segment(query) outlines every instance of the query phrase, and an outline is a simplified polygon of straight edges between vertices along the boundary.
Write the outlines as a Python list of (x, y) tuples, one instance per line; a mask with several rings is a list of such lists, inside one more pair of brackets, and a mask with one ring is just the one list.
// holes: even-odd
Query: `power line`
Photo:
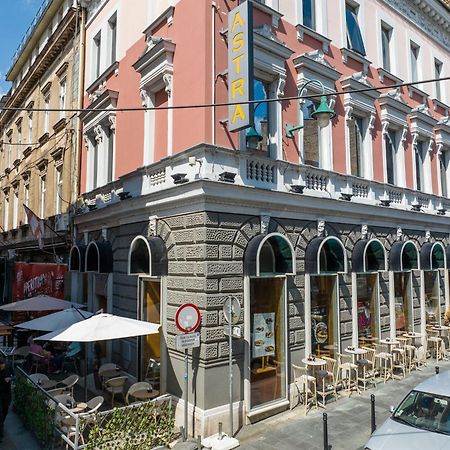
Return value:
[(15, 107), (4, 107), (0, 108), (0, 112), (5, 111), (11, 111), (18, 112), (22, 111), (31, 112), (71, 112), (78, 113), (101, 112), (130, 112), (147, 111), (170, 110), (196, 109), (203, 108), (225, 107), (230, 106), (248, 104), (280, 102), (304, 99), (313, 99), (323, 95), (327, 97), (356, 93), (360, 93), (383, 90), (391, 90), (396, 88), (413, 86), (419, 84), (424, 84), (450, 80), (450, 77), (436, 78), (425, 80), (395, 84), (387, 86), (376, 86), (358, 89), (343, 91), (335, 91), (313, 94), (302, 96), (295, 96), (244, 101), (234, 102), (209, 103), (201, 104), (178, 105), (168, 106), (146, 107), (110, 108), (68, 108), (64, 109), (54, 108), (37, 108)]

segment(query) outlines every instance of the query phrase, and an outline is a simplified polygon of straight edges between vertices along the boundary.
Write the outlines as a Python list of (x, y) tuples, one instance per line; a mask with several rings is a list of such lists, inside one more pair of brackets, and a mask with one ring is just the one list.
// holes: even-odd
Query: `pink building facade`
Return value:
[[(223, 332), (223, 303), (230, 294), (236, 296), (244, 309), (239, 322), (243, 338), (234, 342), (234, 414), (238, 427), (295, 404), (291, 366), (312, 352), (334, 356), (343, 348), (413, 329), (424, 332), (427, 322), (440, 322), (449, 303), (449, 277), (446, 260), (449, 249), (450, 124), (449, 120), (450, 86), (449, 81), (422, 82), (449, 76), (450, 11), (440, 0), (415, 1), (273, 0), (253, 2), (253, 69), (255, 100), (277, 99), (281, 101), (255, 104), (255, 139), (250, 138), (249, 129), (231, 133), (227, 106), (204, 106), (227, 103), (230, 86), (228, 62), (228, 16), (238, 1), (136, 0), (132, 9), (117, 0), (86, 2), (85, 101), (82, 116), (84, 139), (81, 160), (81, 182), (84, 204), (75, 220), (78, 241), (71, 250), (72, 294), (75, 299), (87, 293), (89, 306), (162, 323), (160, 336), (104, 346), (102, 357), (119, 361), (136, 378), (153, 378), (161, 391), (174, 394), (182, 411), (183, 354), (175, 349), (175, 312), (182, 303), (193, 302), (202, 310), (201, 347), (192, 351), (190, 433), (208, 435), (228, 416), (227, 340)], [(322, 129), (312, 115), (323, 92), (336, 116)], [(302, 127), (290, 134), (285, 126), (299, 123)], [(423, 81), (413, 86), (393, 87), (411, 81)]]

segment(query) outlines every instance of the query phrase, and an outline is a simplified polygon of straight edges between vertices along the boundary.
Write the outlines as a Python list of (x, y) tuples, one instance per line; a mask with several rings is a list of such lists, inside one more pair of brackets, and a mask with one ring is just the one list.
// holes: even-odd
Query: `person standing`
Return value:
[(4, 422), (8, 412), (11, 401), (11, 385), (13, 377), (13, 372), (11, 368), (7, 366), (5, 360), (0, 357), (0, 443), (3, 440)]

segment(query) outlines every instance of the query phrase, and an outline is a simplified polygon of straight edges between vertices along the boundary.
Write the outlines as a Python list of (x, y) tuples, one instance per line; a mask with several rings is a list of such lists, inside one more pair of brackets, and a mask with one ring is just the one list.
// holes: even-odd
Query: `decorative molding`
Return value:
[(347, 121), (351, 121), (353, 117), (353, 106), (349, 105), (345, 106), (345, 120)]
[(95, 141), (99, 144), (102, 142), (103, 138), (103, 130), (101, 125), (97, 125), (93, 127)]
[(400, 139), (401, 144), (404, 145), (405, 145), (406, 141), (406, 138), (408, 130), (407, 126), (404, 126), (402, 129), (402, 133)]
[(284, 91), (284, 90), (286, 82), (286, 77), (284, 77), (280, 75), (278, 79), (277, 90), (277, 98), (284, 97), (285, 92)]
[(260, 216), (260, 220), (261, 232), (262, 234), (266, 234), (268, 233), (270, 221), (271, 217), (269, 213), (262, 213)]
[(362, 73), (367, 74), (369, 70), (369, 66), (371, 65), (371, 61), (370, 61), (366, 58), (358, 53), (350, 49), (346, 48), (341, 48), (342, 62), (343, 60), (344, 64), (348, 64), (348, 60), (349, 58), (361, 64), (362, 64)]
[(157, 224), (158, 216), (154, 215), (150, 216), (149, 215), (148, 229), (147, 233), (147, 237), (152, 237), (157, 235)]
[(389, 121), (387, 120), (383, 121), (382, 122), (382, 134), (383, 136), (388, 135), (389, 125)]
[(140, 96), (142, 100), (142, 106), (145, 107), (149, 107), (150, 105), (150, 97), (146, 89), (145, 88), (141, 88), (140, 91)]
[(362, 224), (361, 229), (362, 240), (363, 239), (367, 239), (368, 233), (368, 225), (366, 224)]
[(116, 128), (116, 114), (114, 113), (110, 113), (108, 116), (109, 127), (112, 132), (115, 132)]
[(397, 227), (396, 234), (396, 239), (397, 241), (401, 241), (403, 237), (403, 231), (401, 227)]
[(264, 13), (271, 16), (272, 26), (276, 28), (278, 28), (280, 19), (284, 16), (276, 10), (270, 7), (263, 3), (257, 2), (253, 2), (253, 4), (254, 8), (259, 10)]
[(376, 116), (376, 112), (374, 111), (372, 112), (371, 112), (368, 124), (368, 129), (370, 133), (372, 133), (374, 129), (374, 127)]
[(169, 73), (165, 73), (163, 76), (163, 81), (165, 85), (165, 92), (167, 93), (168, 97), (171, 97), (172, 93), (173, 77), (173, 75)]
[(325, 233), (326, 224), (325, 220), (321, 219), (320, 218), (317, 222), (317, 233), (318, 237), (324, 237)]
[(430, 230), (426, 230), (425, 233), (425, 240), (426, 242), (430, 242), (431, 238), (431, 232)]
[(444, 6), (435, 1), (413, 0), (381, 0), (389, 7), (395, 10), (399, 13), (414, 25), (420, 29), (428, 36), (447, 49), (450, 48), (450, 35), (448, 32), (450, 24), (448, 12)]
[(432, 138), (429, 141), (429, 142), (427, 150), (430, 155), (433, 153), (434, 141)]
[(107, 241), (107, 235), (108, 229), (105, 227), (101, 229), (101, 235), (104, 241)]
[(311, 29), (302, 24), (296, 24), (297, 35), (297, 39), (302, 42), (304, 41), (304, 36), (306, 35), (318, 41), (322, 44), (322, 51), (328, 54), (331, 41), (332, 40), (314, 30)]
[(402, 84), (403, 82), (404, 81), (400, 78), (394, 75), (390, 72), (382, 68), (379, 68), (377, 69), (380, 82), (384, 83), (384, 79), (387, 78), (391, 80), (396, 84)]
[(412, 134), (412, 146), (414, 149), (417, 145), (418, 140), (419, 136), (419, 133), (415, 132), (410, 134)]

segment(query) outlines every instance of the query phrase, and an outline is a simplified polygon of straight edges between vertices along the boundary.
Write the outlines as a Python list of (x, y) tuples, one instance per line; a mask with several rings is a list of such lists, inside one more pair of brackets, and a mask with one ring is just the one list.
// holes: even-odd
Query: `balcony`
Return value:
[[(204, 180), (272, 191), (286, 194), (340, 201), (338, 208), (342, 208), (342, 200), (354, 204), (377, 206), (394, 210), (412, 211), (436, 215), (450, 214), (450, 199), (443, 197), (366, 179), (325, 170), (311, 166), (291, 163), (286, 161), (270, 159), (260, 152), (236, 151), (204, 145), (199, 145), (186, 151), (148, 166), (143, 167), (121, 177), (116, 181), (83, 195), (86, 206), (95, 205), (95, 210), (125, 200), (151, 194), (179, 186), (185, 186), (190, 182)], [(177, 183), (178, 179), (183, 179), (184, 183)], [(85, 207), (84, 212), (94, 208)]]

